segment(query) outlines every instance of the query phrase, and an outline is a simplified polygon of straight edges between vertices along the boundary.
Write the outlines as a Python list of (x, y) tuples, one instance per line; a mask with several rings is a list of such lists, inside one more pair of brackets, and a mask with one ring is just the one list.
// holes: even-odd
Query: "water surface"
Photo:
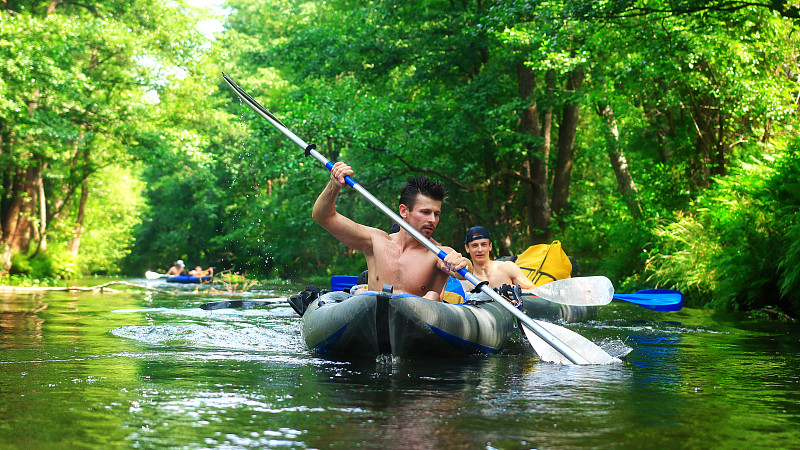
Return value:
[(350, 361), (331, 360), (307, 351), (301, 337), (300, 320), (283, 299), (299, 286), (267, 286), (243, 298), (268, 301), (263, 307), (208, 311), (198, 308), (203, 303), (231, 297), (183, 287), (177, 296), (139, 291), (120, 293), (0, 293), (0, 448), (128, 448), (565, 448), (576, 447), (623, 448), (800, 447), (800, 335), (796, 324), (751, 321), (744, 317), (686, 308), (675, 313), (653, 312), (628, 303), (612, 303), (592, 322), (566, 326), (607, 348), (632, 347), (625, 365), (566, 367), (539, 362), (521, 337), (505, 354), (446, 360), (407, 360), (384, 358)]

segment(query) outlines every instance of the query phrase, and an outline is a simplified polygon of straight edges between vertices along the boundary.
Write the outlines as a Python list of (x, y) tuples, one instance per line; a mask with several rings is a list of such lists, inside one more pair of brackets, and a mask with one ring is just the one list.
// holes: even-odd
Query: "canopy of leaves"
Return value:
[[(0, 18), (0, 53), (8, 63), (0, 69), (0, 168), (14, 175), (2, 186), (5, 204), (16, 198), (10, 187), (31, 168), (43, 168), (53, 240), (68, 240), (77, 212), (75, 197), (85, 182), (93, 189), (85, 248), (87, 270), (113, 271), (116, 259), (128, 273), (165, 267), (175, 260), (295, 278), (361, 271), (364, 258), (340, 244), (310, 219), (311, 206), (329, 177), (325, 170), (233, 96), (219, 76), (224, 71), (281, 119), (296, 134), (333, 160), (344, 160), (356, 169), (356, 180), (391, 207), (408, 175), (425, 174), (444, 180), (450, 192), (435, 238), (458, 248), (465, 228), (479, 223), (492, 229), (498, 254), (519, 253), (539, 239), (561, 239), (566, 251), (580, 260), (583, 273), (608, 275), (621, 290), (666, 285), (683, 289), (696, 304), (752, 308), (774, 303), (787, 310), (800, 310), (796, 204), (797, 53), (796, 10), (792, 2), (684, 1), (489, 1), (229, 0), (224, 32), (204, 43), (192, 26), (206, 14), (181, 3), (107, 2), (89, 7), (57, 2), (9, 2)], [(364, 224), (388, 229), (387, 219), (353, 192), (343, 191), (337, 205), (340, 212)], [(551, 209), (557, 172), (568, 174), (564, 205)], [(130, 208), (110, 208), (108, 198), (130, 198)], [(133, 241), (133, 248), (104, 246), (99, 241)], [(632, 179), (628, 192), (620, 185), (620, 171)]]

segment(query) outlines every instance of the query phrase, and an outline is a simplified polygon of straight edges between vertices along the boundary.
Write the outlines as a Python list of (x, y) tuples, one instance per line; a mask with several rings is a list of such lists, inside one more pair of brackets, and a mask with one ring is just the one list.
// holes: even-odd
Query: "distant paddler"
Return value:
[(194, 269), (189, 271), (188, 274), (191, 276), (200, 277), (213, 276), (214, 271), (214, 267), (208, 267), (210, 268), (204, 270), (201, 266), (197, 265)]
[(177, 260), (174, 264), (166, 273), (167, 277), (177, 276), (188, 275), (188, 271), (186, 271), (184, 262), (181, 260)]

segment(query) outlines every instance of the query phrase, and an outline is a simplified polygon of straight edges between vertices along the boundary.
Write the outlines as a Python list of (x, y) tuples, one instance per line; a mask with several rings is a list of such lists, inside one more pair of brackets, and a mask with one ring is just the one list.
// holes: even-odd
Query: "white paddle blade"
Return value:
[(146, 279), (157, 279), (162, 277), (166, 275), (163, 274), (160, 274), (155, 272), (149, 271), (147, 271), (145, 275)]
[(581, 306), (601, 306), (609, 304), (612, 300), (614, 295), (614, 288), (612, 283), (607, 277), (601, 276), (593, 276), (589, 277), (580, 277), (563, 279), (554, 281), (535, 288), (530, 291), (531, 294), (552, 302), (566, 305)]
[[(605, 364), (618, 363), (623, 362), (619, 359), (612, 356), (584, 337), (568, 329), (547, 322), (537, 321), (537, 323), (586, 359), (589, 364)], [(521, 325), (529, 341), (542, 361), (550, 362), (558, 364), (572, 364), (572, 362), (528, 328), (525, 324)]]

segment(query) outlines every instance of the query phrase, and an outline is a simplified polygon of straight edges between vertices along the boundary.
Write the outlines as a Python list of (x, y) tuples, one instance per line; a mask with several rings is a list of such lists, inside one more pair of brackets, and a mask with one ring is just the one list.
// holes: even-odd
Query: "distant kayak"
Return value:
[(167, 282), (176, 283), (199, 283), (208, 281), (212, 280), (212, 276), (206, 276), (200, 277), (184, 275), (179, 276), (175, 276), (167, 277), (166, 280)]

